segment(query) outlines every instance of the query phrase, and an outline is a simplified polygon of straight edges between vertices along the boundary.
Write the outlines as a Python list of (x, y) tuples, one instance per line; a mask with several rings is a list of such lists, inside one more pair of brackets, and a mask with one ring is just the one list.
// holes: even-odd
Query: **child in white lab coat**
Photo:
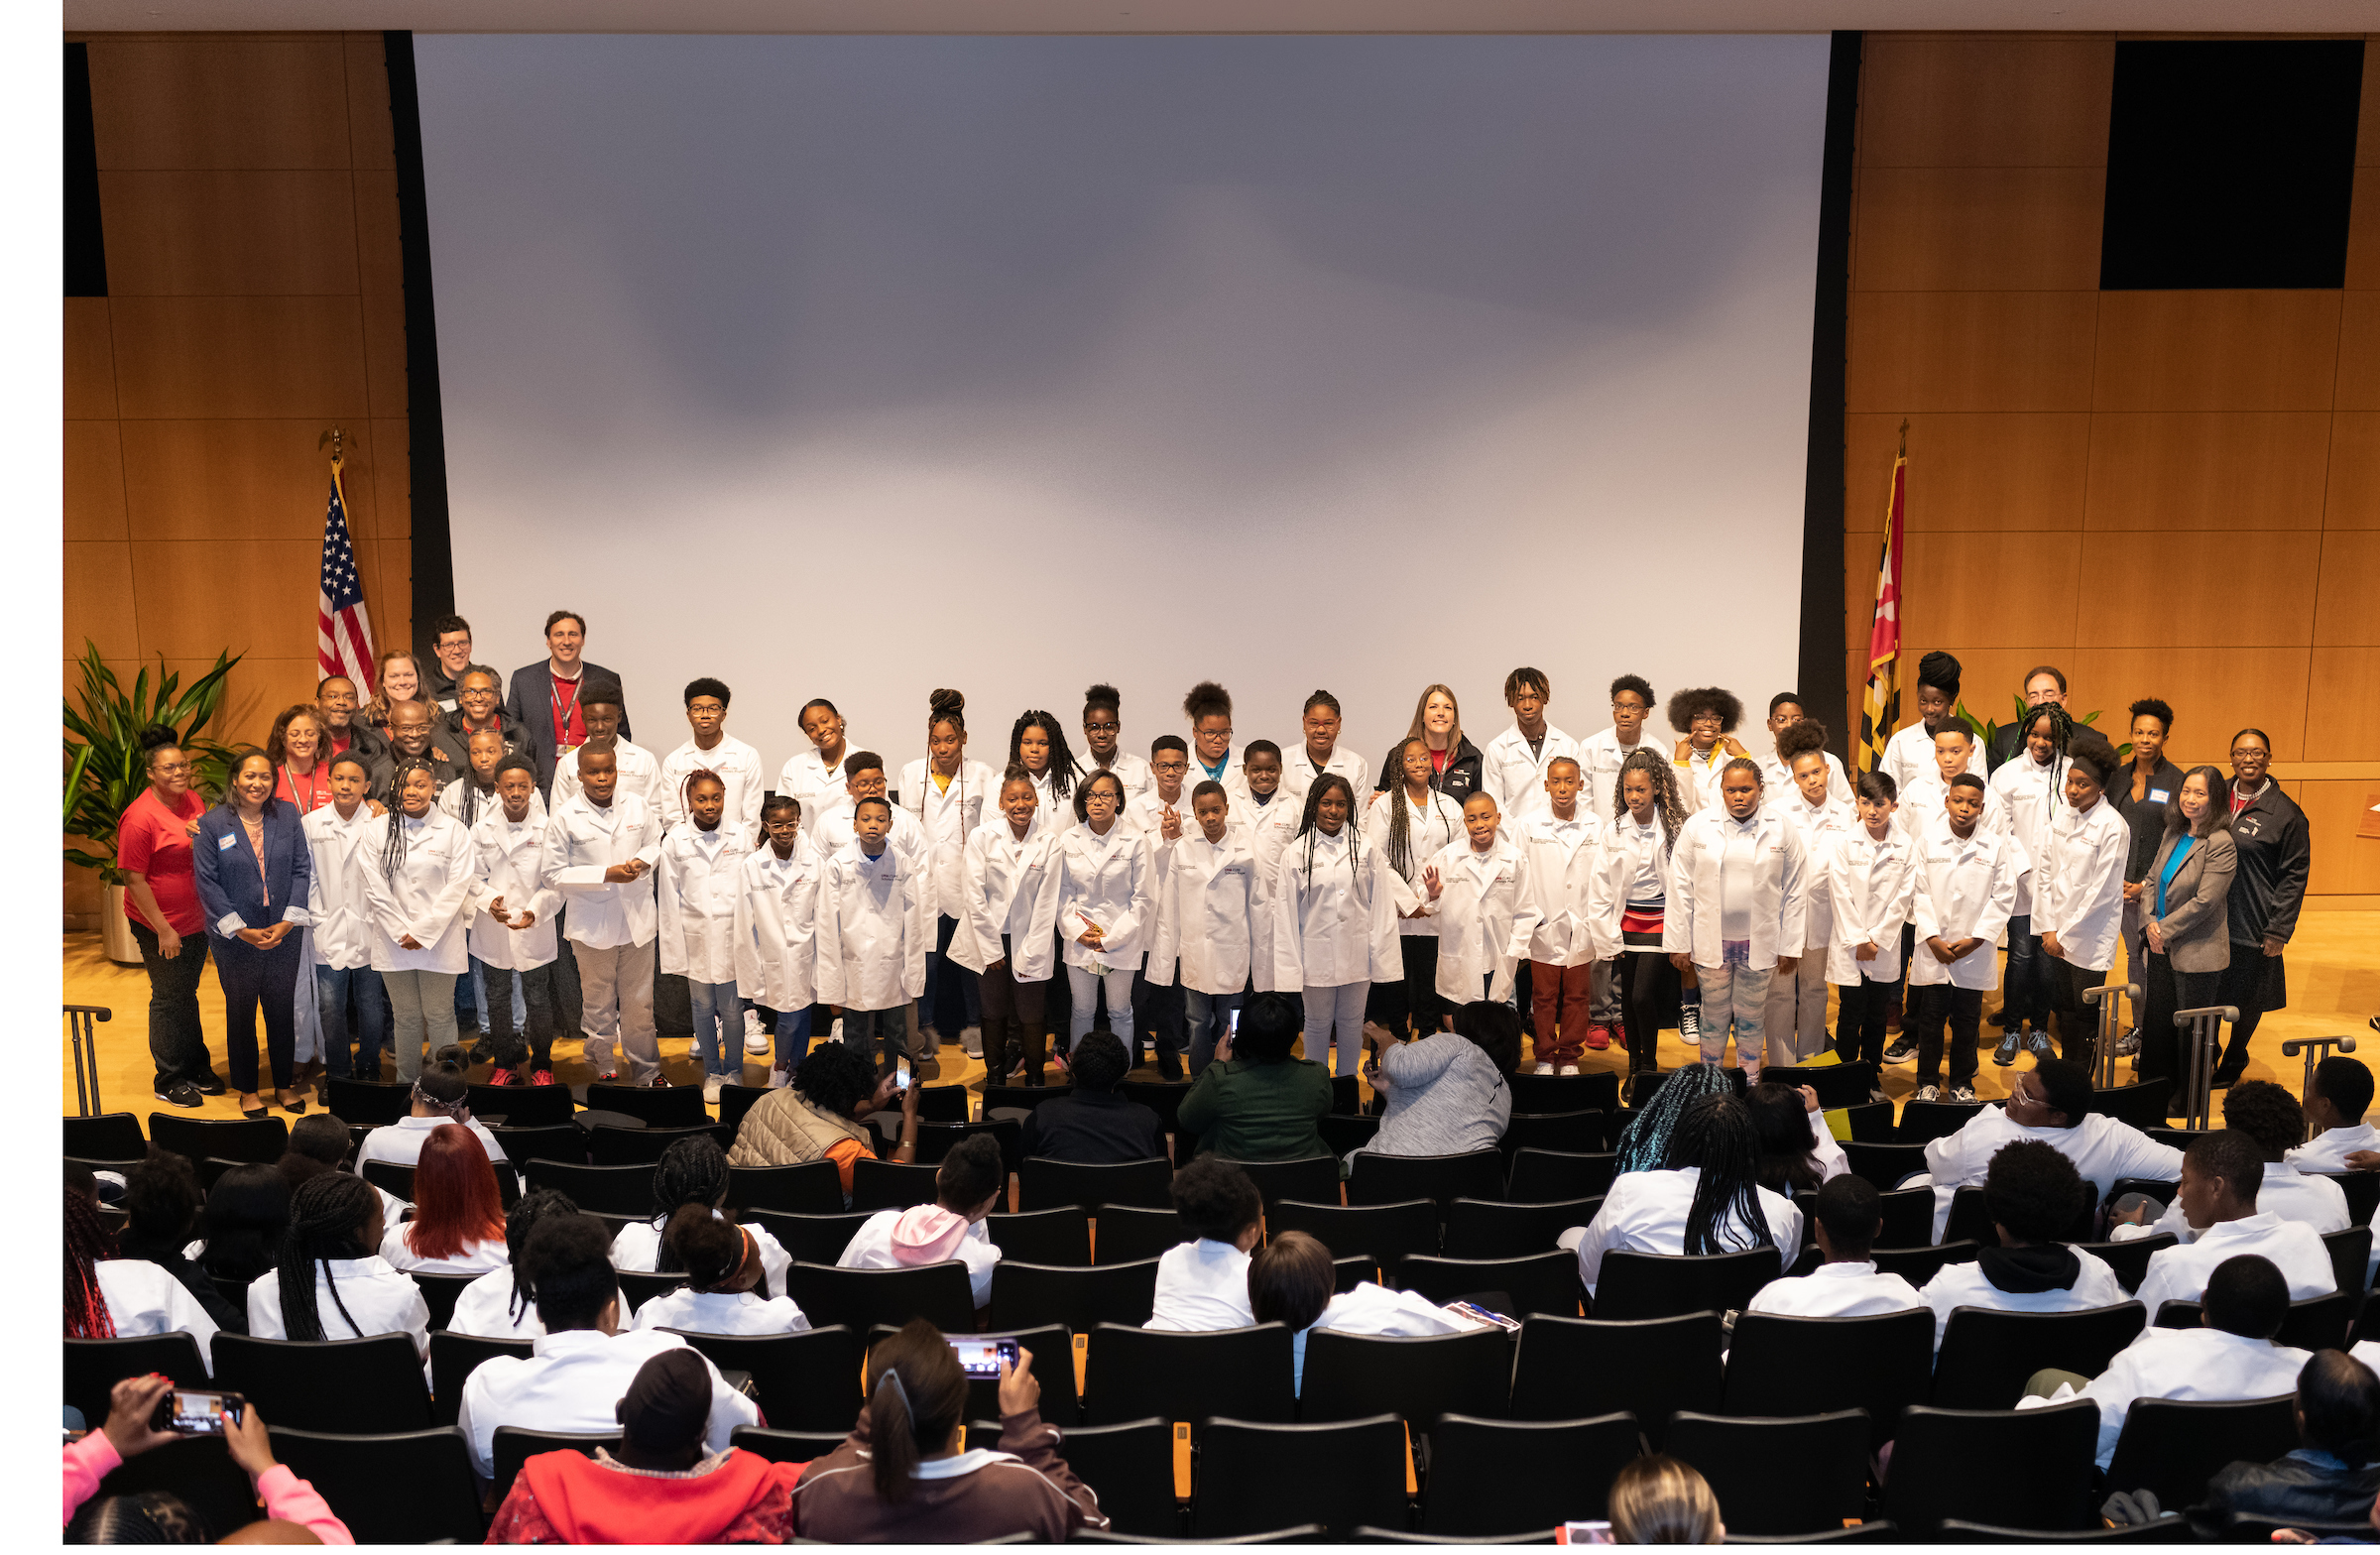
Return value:
[(1667, 718), (1678, 736), (1672, 757), (1677, 765), (1681, 796), (1689, 813), (1719, 805), (1722, 774), (1728, 761), (1749, 758), (1749, 751), (1733, 736), (1742, 714), (1740, 699), (1722, 687), (1698, 687), (1675, 692), (1667, 705)]
[(1313, 781), (1325, 772), (1334, 772), (1346, 778), (1361, 799), (1373, 791), (1368, 760), (1352, 751), (1338, 749), (1343, 722), (1342, 704), (1330, 690), (1318, 688), (1308, 696), (1302, 711), (1303, 743), (1296, 749), (1282, 753), (1284, 766), (1279, 791), (1300, 810)]
[[(311, 968), (327, 1075), (379, 1080), (380, 1056), (387, 1039), (385, 995), (378, 971), (372, 965), (373, 928), (365, 894), (365, 872), (376, 859), (381, 832), (366, 800), (372, 777), (365, 759), (351, 751), (328, 762), (331, 802), (307, 812), (302, 823), (310, 854)], [(351, 1058), (348, 1010), (352, 995), (355, 1047)]]
[(814, 996), (814, 930), (822, 860), (799, 838), (801, 806), (790, 794), (777, 793), (765, 802), (762, 813), (764, 845), (743, 857), (734, 930), (738, 994), (760, 1014), (762, 1024), (774, 1043), (774, 1055), (768, 1081), (769, 1089), (783, 1089), (806, 1055), (811, 1035), (811, 1008)]
[(1466, 840), (1443, 849), (1422, 871), (1428, 911), (1440, 930), (1437, 991), (1450, 1008), (1485, 999), (1515, 1007), (1515, 974), (1541, 916), (1528, 880), (1528, 860), (1522, 845), (1502, 835), (1501, 818), (1493, 796), (1481, 789), (1466, 797), (1463, 808)]
[(1403, 971), (1395, 930), (1399, 911), (1418, 904), (1377, 847), (1365, 845), (1356, 827), (1354, 790), (1344, 778), (1326, 773), (1310, 787), (1300, 828), (1285, 851), (1269, 886), (1274, 989), (1302, 991), (1305, 1012), (1304, 1056), (1320, 1063), (1335, 1038), (1338, 1044), (1337, 1074), (1355, 1075), (1362, 1056), (1362, 1024), (1370, 984), (1393, 979)]
[(1892, 779), (1878, 770), (1862, 774), (1855, 786), (1856, 825), (1839, 840), (1828, 865), (1831, 929), (1825, 954), (1828, 981), (1840, 988), (1836, 1049), (1842, 1061), (1882, 1065), (1887, 1012), (1900, 1000), (1902, 926), (1908, 922), (1915, 883), (1916, 843), (1892, 821), (1895, 804)]
[[(920, 864), (890, 844), (892, 808), (882, 796), (858, 799), (853, 814), (856, 837), (829, 858), (820, 882), (815, 939), (817, 954), (816, 991), (819, 1001), (836, 1007), (843, 1021), (843, 1041), (864, 1054), (880, 1044), (879, 1073), (892, 1074), (906, 1039), (906, 1006), (922, 993), (926, 948), (931, 942), (931, 890)], [(913, 1084), (929, 1076), (921, 1054)]]
[[(1169, 870), (1179, 842), (1198, 833), (1185, 780), (1190, 761), (1184, 739), (1166, 734), (1152, 742), (1149, 765), (1151, 787), (1128, 797), (1122, 823), (1141, 832), (1149, 844), (1153, 873), (1151, 895), (1156, 914), (1161, 920)], [(1157, 925), (1153, 922), (1150, 952), (1134, 982), (1133, 1005), (1137, 1030), (1152, 1035), (1161, 1080), (1181, 1081), (1185, 1018), (1183, 991), (1175, 979), (1171, 955), (1160, 951), (1153, 938)]]
[(1592, 970), (1601, 960), (1592, 901), (1601, 874), (1604, 826), (1583, 799), (1584, 774), (1577, 758), (1562, 754), (1545, 763), (1543, 786), (1549, 806), (1514, 828), (1528, 855), (1528, 872), (1538, 916), (1528, 948), (1534, 1021), (1537, 1074), (1576, 1073), (1584, 1050), (1608, 1048), (1608, 1033), (1595, 1028), (1590, 1015)]
[(1964, 773), (1951, 781), (1944, 814), (1933, 821), (1918, 845), (1912, 912), (1916, 938), (1909, 971), (1910, 1024), (1916, 1028), (1919, 1074), (1914, 1100), (1939, 1100), (1945, 1021), (1950, 1025), (1950, 1100), (1970, 1102), (1981, 998), (1998, 983), (1993, 946), (2010, 913), (2027, 861), (2013, 837), (1982, 824), (1983, 779)]
[(1547, 780), (1554, 761), (1579, 757), (1579, 743), (1546, 721), (1545, 710), (1551, 699), (1550, 678), (1544, 671), (1523, 665), (1510, 671), (1503, 684), (1504, 699), (1515, 715), (1514, 725), (1494, 738), (1484, 753), (1482, 789), (1491, 794), (1516, 835), (1525, 823), (1548, 808)]
[[(1784, 793), (1792, 783), (1792, 776), (1783, 741), (1786, 732), (1808, 716), (1797, 692), (1787, 691), (1772, 696), (1766, 728), (1775, 746), (1774, 754), (1761, 757), (1765, 793)], [(1830, 798), (1848, 807), (1854, 799), (1852, 787), (1840, 760), (1830, 752), (1822, 752), (1829, 774), (1827, 792)]]
[[(1934, 768), (1917, 776), (1898, 794), (1898, 823), (1913, 837), (1923, 838), (1930, 830), (1932, 822), (1942, 816), (1949, 786), (1957, 778), (1968, 772), (1980, 747), (1964, 722), (1948, 721), (1935, 734), (1933, 744)], [(2009, 830), (2009, 814), (2003, 798), (1987, 783), (1983, 791), (1980, 823), (1994, 832)]]
[[(1009, 766), (1023, 766), (1035, 789), (1040, 824), (1055, 838), (1076, 824), (1071, 798), (1080, 775), (1062, 726), (1053, 714), (1038, 708), (1020, 713), (1012, 728)], [(1045, 995), (1044, 1013), (1052, 1032), (1070, 1027), (1071, 990), (1067, 977), (1052, 978)], [(1065, 939), (1061, 933), (1052, 942), (1053, 965), (1062, 964)]]
[(1091, 1028), (1098, 995), (1104, 984), (1110, 1030), (1132, 1051), (1136, 1047), (1130, 999), (1132, 980), (1153, 929), (1155, 867), (1149, 838), (1120, 820), (1126, 790), (1118, 775), (1103, 771), (1088, 776), (1075, 790), (1074, 808), (1079, 824), (1061, 836), (1054, 862), (1060, 872), (1058, 917), (1072, 1004), (1068, 1046)]
[(1042, 1085), (1046, 1058), (1045, 998), (1054, 961), (1060, 870), (1055, 857), (1057, 834), (1043, 819), (1031, 775), (1021, 765), (1012, 765), (1002, 779), (998, 811), (969, 835), (965, 859), (967, 891), (960, 934), (951, 942), (953, 959), (979, 973), (982, 996), (983, 1057), (990, 1084), (1008, 1083), (1019, 1075), (1027, 1085)]
[(1183, 709), (1191, 727), (1193, 756), (1199, 768), (1198, 778), (1220, 781), (1235, 798), (1249, 791), (1244, 768), (1232, 763), (1233, 703), (1229, 691), (1215, 681), (1200, 681), (1184, 697)]
[[(905, 765), (900, 773), (899, 801), (922, 837), (934, 900), (935, 943), (928, 956), (926, 981), (919, 1012), (920, 1031), (929, 1051), (938, 1049), (941, 1039), (938, 1024), (939, 993), (954, 938), (960, 932), (966, 895), (965, 854), (967, 840), (978, 827), (997, 816), (999, 778), (985, 763), (966, 759), (965, 696), (955, 689), (940, 688), (929, 695), (928, 757)], [(980, 1056), (979, 992), (976, 975), (962, 964), (949, 973), (960, 989), (963, 1018), (958, 1034), (964, 1050)]]
[(1157, 942), (1151, 956), (1150, 982), (1177, 980), (1186, 1004), (1189, 1072), (1194, 1079), (1211, 1061), (1218, 1036), (1244, 999), (1252, 966), (1254, 918), (1261, 904), (1255, 858), (1247, 834), (1229, 824), (1229, 797), (1221, 783), (1203, 780), (1190, 793), (1195, 829), (1175, 844), (1158, 912)]
[(757, 835), (765, 787), (762, 760), (756, 747), (726, 733), (724, 727), (731, 698), (730, 688), (721, 680), (706, 676), (689, 681), (684, 688), (684, 707), (691, 735), (660, 762), (660, 805), (664, 827), (675, 827), (687, 817), (685, 796), (687, 780), (697, 772), (707, 772), (722, 784), (726, 796), (721, 825), (748, 844)]
[[(2031, 861), (2045, 856), (2050, 823), (2063, 803), (2063, 749), (2072, 727), (2059, 703), (2049, 703), (2029, 709), (2021, 723), (2019, 750), (1990, 774), (1989, 787), (2004, 809), (2010, 828)], [(2002, 1010), (1995, 1018), (2006, 1031), (2000, 1046), (2012, 1060), (2018, 1049), (2030, 1044), (2035, 1029), (2045, 1026), (2056, 996), (2053, 963), (2042, 954), (2032, 918), (2033, 882), (2030, 875), (2022, 883), (2007, 932), (2008, 951)]]
[[(1436, 989), (1437, 927), (1423, 911), (1421, 870), (1438, 852), (1464, 836), (1460, 801), (1443, 794), (1431, 781), (1435, 770), (1426, 740), (1416, 735), (1405, 740), (1390, 757), (1399, 779), (1373, 797), (1362, 829), (1407, 889), (1400, 897), (1398, 925), (1399, 975), (1378, 984), (1371, 1019), (1400, 1036), (1409, 1032), (1425, 1036), (1440, 1029), (1442, 1011)], [(1258, 853), (1265, 881), (1272, 879), (1272, 866)]]
[(1679, 983), (1693, 980), (1692, 966), (1680, 970), (1662, 948), (1675, 842), (1687, 818), (1677, 791), (1676, 768), (1666, 755), (1646, 747), (1626, 755), (1612, 784), (1612, 820), (1605, 835), (1601, 873), (1590, 899), (1596, 952), (1611, 970), (1607, 978), (1622, 991), (1623, 1017), (1619, 1039), (1628, 1052), (1631, 1077), (1658, 1073), (1658, 1033), (1677, 1009), (1682, 1033), (1693, 1046), (1700, 1036), (1687, 1028)]
[(726, 784), (717, 775), (701, 769), (684, 777), (681, 805), (685, 816), (665, 833), (656, 865), (656, 900), (659, 921), (658, 958), (661, 972), (687, 978), (696, 1055), (702, 1064), (705, 1101), (716, 1105), (723, 1084), (742, 1075), (743, 1004), (738, 992), (736, 910), (743, 884), (741, 866), (750, 846), (744, 833), (725, 824)]
[(1761, 807), (1759, 765), (1747, 757), (1736, 757), (1722, 767), (1718, 803), (1690, 815), (1675, 843), (1670, 897), (1664, 912), (1664, 945), (1681, 971), (1693, 968), (1703, 995), (1700, 1038), (1704, 1062), (1721, 1063), (1730, 1023), (1747, 1081), (1755, 1084), (1767, 1060), (1764, 1023), (1769, 982), (1777, 975), (1792, 975), (1806, 936), (1807, 865), (1800, 836), (1774, 811)]
[(1120, 748), (1121, 724), (1121, 696), (1115, 686), (1102, 682), (1086, 688), (1082, 724), (1086, 745), (1087, 764), (1078, 770), (1078, 778), (1086, 778), (1097, 771), (1112, 771), (1124, 781), (1128, 804), (1149, 790), (1153, 778), (1149, 762)]
[(1827, 971), (1832, 928), (1828, 871), (1835, 848), (1857, 823), (1851, 802), (1835, 800), (1825, 745), (1829, 733), (1824, 725), (1805, 718), (1778, 735), (1777, 748), (1788, 764), (1788, 783), (1770, 792), (1764, 783), (1765, 800), (1797, 831), (1803, 843), (1809, 883), (1805, 924), (1805, 945), (1792, 974), (1772, 978), (1764, 1023), (1773, 1062), (1795, 1064), (1817, 1056), (1826, 1047)]
[(374, 927), (372, 957), (391, 998), (398, 1078), (411, 1082), (420, 1075), (424, 1040), (433, 1052), (456, 1041), (453, 981), (467, 970), (466, 920), (476, 877), (476, 859), (469, 835), (456, 820), (436, 808), (434, 770), (425, 759), (400, 758), (390, 776), (395, 806), (387, 816), (376, 858), (368, 858), (364, 878), (366, 898)]
[[(2053, 814), (2044, 858), (2034, 862), (2034, 927), (2042, 936), (2042, 951), (2061, 967), (2058, 1003), (2062, 1050), (2083, 1054), (2095, 1038), (2094, 1011), (2082, 1001), (2082, 991), (2103, 985), (2120, 937), (2121, 897), (2130, 840), (2128, 823), (2105, 798), (2106, 786), (2120, 767), (2106, 738), (2089, 728), (2076, 729), (2069, 746), (2064, 804)], [(2046, 1033), (2038, 1033), (2032, 1050), (2047, 1057), (2050, 1045)]]
[(614, 1040), (626, 1055), (634, 1084), (662, 1083), (653, 1002), (658, 928), (653, 875), (663, 837), (657, 812), (639, 795), (623, 790), (615, 753), (589, 746), (574, 753), (579, 791), (556, 804), (545, 831), (541, 864), (544, 883), (561, 894), (566, 909), (565, 933), (578, 971), (586, 1057), (601, 1081), (620, 1078)]
[[(541, 865), (545, 824), (534, 762), (519, 755), (504, 757), (494, 772), (497, 806), (471, 829), (475, 861), (475, 914), (468, 929), (473, 957), (482, 966), (491, 1023), (491, 1084), (553, 1084), (551, 1049), (556, 1002), (557, 915), (561, 897), (542, 882)], [(516, 1000), (526, 1012), (526, 1034), (514, 1024)]]
[(812, 747), (791, 757), (781, 770), (774, 791), (796, 798), (814, 833), (816, 820), (845, 796), (844, 763), (853, 748), (847, 737), (846, 723), (830, 700), (813, 697), (802, 706), (796, 721)]

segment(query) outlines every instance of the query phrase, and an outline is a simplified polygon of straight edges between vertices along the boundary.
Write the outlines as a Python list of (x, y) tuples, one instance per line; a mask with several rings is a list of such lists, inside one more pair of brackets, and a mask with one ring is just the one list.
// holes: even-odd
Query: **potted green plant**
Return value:
[[(1989, 748), (2003, 726), (1994, 721), (1979, 718), (1961, 701), (1956, 708), (1956, 716), (1967, 725), (1984, 747)], [(2012, 693), (2015, 708), (2014, 719), (2021, 724), (2030, 710), (2021, 694)], [(2101, 713), (2095, 710), (2073, 719), (2078, 727), (2094, 726)], [(2133, 745), (2128, 741), (2115, 746), (2118, 761), (2129, 761)]]
[(191, 786), (211, 801), (222, 793), (228, 780), (229, 748), (201, 736), (221, 705), (226, 678), (237, 658), (220, 654), (211, 668), (184, 689), (177, 672), (166, 670), (162, 655), (153, 691), (149, 669), (141, 670), (129, 695), (87, 638), (79, 696), (64, 699), (64, 776), (62, 815), (65, 863), (97, 871), (106, 888), (101, 929), (107, 956), (118, 963), (138, 965), (142, 960), (124, 913), (125, 875), (116, 865), (118, 819), (149, 782), (140, 736), (152, 725), (177, 730), (192, 763)]

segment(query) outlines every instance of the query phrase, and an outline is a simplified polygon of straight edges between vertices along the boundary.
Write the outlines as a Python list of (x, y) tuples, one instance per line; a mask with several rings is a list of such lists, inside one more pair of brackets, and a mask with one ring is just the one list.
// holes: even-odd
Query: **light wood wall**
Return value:
[[(88, 46), (109, 295), (64, 299), (64, 658), (69, 689), (86, 637), (125, 679), (159, 658), (190, 678), (224, 650), (245, 656), (231, 676), (219, 738), (262, 741), (279, 709), (311, 696), (316, 677), (315, 599), (329, 469), (317, 438), (334, 424), (345, 431), (347, 513), (378, 646), (412, 642), (405, 322), (394, 139), (383, 38), (368, 34), (68, 34)], [(95, 881), (67, 870), (69, 919), (96, 906)]]
[(2158, 695), (2175, 707), (2174, 760), (2222, 766), (2232, 731), (2251, 724), (2271, 733), (2277, 771), (2314, 825), (2314, 894), (2380, 895), (2380, 841), (2354, 837), (2361, 811), (2380, 790), (2380, 69), (2367, 60), (2345, 291), (2097, 291), (2115, 35), (1868, 34), (1863, 46), (1852, 225), (1846, 389), (1845, 639), (1855, 731), (1890, 469), (1904, 418), (1909, 449), (1902, 617), (1909, 659), (1939, 647), (1963, 660), (1963, 698), (1975, 714), (2006, 722), (2024, 670), (2053, 661), (2071, 677), (2070, 707), (2122, 742), (2130, 700)]

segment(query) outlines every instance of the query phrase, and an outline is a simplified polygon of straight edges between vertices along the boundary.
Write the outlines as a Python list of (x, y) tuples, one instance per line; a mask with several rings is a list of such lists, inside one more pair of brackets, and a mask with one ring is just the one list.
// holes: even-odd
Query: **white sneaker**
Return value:
[(980, 1025), (971, 1025), (964, 1026), (960, 1033), (960, 1042), (963, 1051), (968, 1056), (980, 1059), (982, 1055), (982, 1035)]
[(1539, 1062), (1535, 1064), (1532, 1072), (1537, 1075), (1552, 1075), (1556, 1073), (1555, 1066), (1549, 1062)]
[(1577, 1064), (1564, 1063), (1556, 1071), (1559, 1076), (1577, 1076), (1582, 1072)]
[(845, 1022), (843, 1017), (837, 1017), (833, 1020), (829, 1035), (831, 1040), (841, 1042), (844, 1037), (844, 1028)]
[(754, 1008), (747, 1006), (744, 1012), (744, 1022), (747, 1035), (762, 1033), (764, 1028), (760, 1016)]
[(773, 1090), (785, 1088), (790, 1084), (791, 1076), (789, 1071), (773, 1067), (768, 1075), (767, 1088)]
[(703, 1085), (703, 1097), (706, 1104), (715, 1106), (720, 1102), (723, 1083), (723, 1078), (715, 1076), (706, 1076)]
[(748, 1029), (744, 1039), (744, 1050), (749, 1055), (766, 1056), (773, 1051), (773, 1039), (768, 1032)]

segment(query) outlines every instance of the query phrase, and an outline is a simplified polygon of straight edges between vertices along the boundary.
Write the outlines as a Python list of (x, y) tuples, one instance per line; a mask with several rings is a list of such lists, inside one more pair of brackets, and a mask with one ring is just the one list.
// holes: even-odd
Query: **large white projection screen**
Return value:
[(758, 745), (770, 775), (802, 745), (795, 712), (812, 695), (836, 701), (856, 743), (899, 763), (923, 754), (927, 692), (965, 691), (975, 756), (999, 765), (1016, 712), (1045, 706), (1079, 739), (1082, 690), (1098, 678), (1121, 687), (1127, 749), (1183, 729), (1182, 694), (1207, 676), (1234, 692), (1237, 738), (1295, 742), (1306, 694), (1326, 686), (1347, 706), (1346, 738), (1376, 768), (1428, 682), (1451, 683), (1477, 744), (1510, 724), (1499, 687), (1517, 663), (1551, 674), (1553, 722), (1581, 738), (1606, 725), (1611, 676), (1732, 687), (1755, 710), (1794, 676), (1828, 40), (1822, 37), (908, 39), (423, 36), (416, 41), (458, 607), (500, 670), (538, 659), (549, 609), (584, 613), (590, 658), (622, 672), (638, 742), (663, 754), (685, 738), (679, 690), (704, 673), (732, 684), (731, 731)]

